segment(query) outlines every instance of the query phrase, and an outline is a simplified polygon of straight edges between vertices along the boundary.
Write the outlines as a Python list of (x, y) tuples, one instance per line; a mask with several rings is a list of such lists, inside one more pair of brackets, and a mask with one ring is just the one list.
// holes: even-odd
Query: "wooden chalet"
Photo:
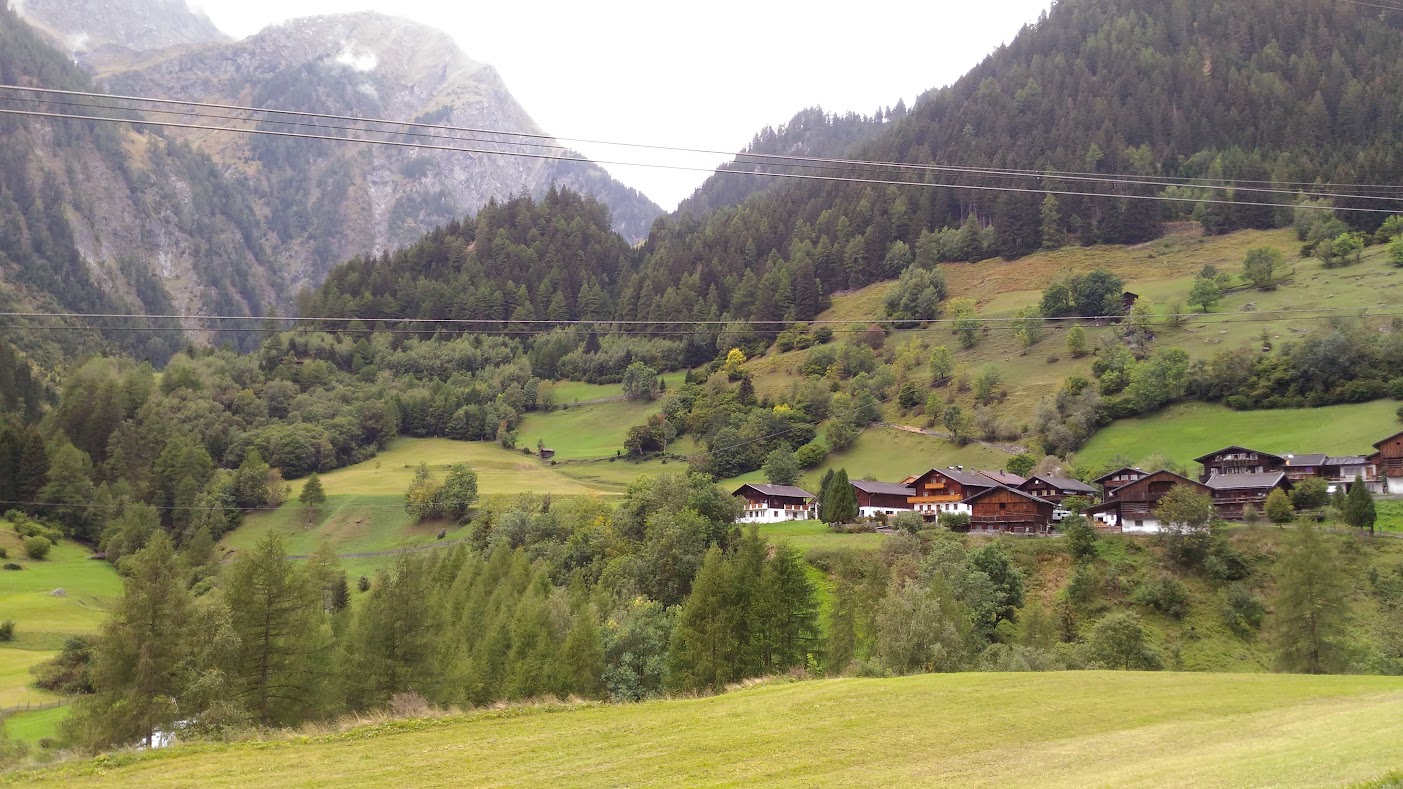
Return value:
[(977, 472), (998, 484), (1013, 488), (1016, 488), (1021, 485), (1026, 481), (1024, 477), (1005, 471), (982, 471)]
[(1101, 495), (1103, 499), (1109, 498), (1112, 490), (1143, 478), (1150, 473), (1137, 468), (1123, 467), (1096, 478), (1091, 482), (1101, 486)]
[(1398, 432), (1373, 444), (1376, 451), (1368, 458), (1376, 470), (1376, 474), (1389, 493), (1403, 490), (1403, 432)]
[(1265, 473), (1243, 473), (1214, 475), (1207, 480), (1206, 485), (1210, 488), (1215, 510), (1219, 517), (1229, 520), (1242, 520), (1246, 506), (1252, 505), (1261, 513), (1270, 491), (1280, 488), (1288, 491), (1294, 486), (1283, 471)]
[(1139, 479), (1113, 489), (1105, 501), (1087, 509), (1084, 514), (1096, 524), (1111, 530), (1132, 533), (1151, 533), (1160, 531), (1160, 525), (1154, 513), (1154, 509), (1162, 498), (1176, 486), (1186, 485), (1211, 496), (1212, 491), (1207, 485), (1169, 471), (1162, 470), (1147, 474)]
[(970, 509), (965, 500), (978, 493), (996, 486), (994, 480), (975, 472), (967, 472), (960, 468), (931, 469), (913, 479), (910, 483), (913, 493), (908, 500), (914, 510), (928, 516), (935, 516), (943, 512), (958, 512), (969, 513)]
[(1001, 533), (1040, 534), (1048, 531), (1052, 522), (1055, 505), (1051, 500), (1033, 496), (1023, 491), (1000, 485), (974, 494), (964, 502), (970, 509), (970, 531), (977, 533)]
[(904, 511), (911, 511), (913, 507), (910, 501), (916, 490), (908, 485), (867, 481), (851, 481), (861, 517), (876, 517), (880, 515), (894, 515)]
[(792, 520), (810, 520), (816, 517), (815, 495), (794, 486), (747, 483), (735, 490), (733, 495), (744, 498), (745, 502), (739, 523), (771, 523)]
[(1257, 474), (1279, 472), (1286, 472), (1286, 459), (1280, 456), (1239, 446), (1230, 446), (1194, 459), (1204, 467), (1199, 480), (1205, 482), (1213, 476), (1223, 474)]
[(1324, 468), (1327, 458), (1325, 454), (1314, 453), (1310, 454), (1285, 454), (1285, 471), (1287, 478), (1294, 482), (1311, 477), (1324, 476)]
[(1080, 496), (1093, 500), (1098, 494), (1098, 489), (1077, 480), (1047, 475), (1033, 475), (1026, 479), (1017, 489), (1035, 497), (1047, 500), (1059, 506), (1067, 497)]
[(1322, 468), (1322, 476), (1329, 482), (1347, 486), (1353, 483), (1356, 478), (1360, 478), (1367, 483), (1373, 482), (1377, 476), (1377, 469), (1367, 456), (1328, 456)]

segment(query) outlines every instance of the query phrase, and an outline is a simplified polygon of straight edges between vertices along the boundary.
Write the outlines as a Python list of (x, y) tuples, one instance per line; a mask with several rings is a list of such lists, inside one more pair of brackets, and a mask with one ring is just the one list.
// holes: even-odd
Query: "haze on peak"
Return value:
[[(508, 3), (446, 3), (438, 0), (200, 0), (188, 0), (229, 35), (247, 37), (267, 25), (306, 15), (374, 11), (413, 19), (450, 33), (470, 58), (495, 66), (512, 92), (544, 129), (555, 136), (738, 151), (764, 126), (782, 124), (801, 108), (820, 104), (826, 111), (870, 113), (953, 81), (1046, 10), (1050, 0), (999, 0), (980, 4), (920, 3), (879, 0), (855, 6), (824, 6), (794, 2), (760, 3), (725, 0), (710, 4), (672, 5), (631, 0), (606, 4), (583, 4), (546, 0), (527, 7)], [(606, 170), (670, 210), (705, 179), (706, 173), (605, 164)], [(714, 168), (724, 157), (650, 152), (602, 144), (569, 143), (592, 159)], [(358, 66), (372, 65), (357, 51), (346, 54)]]

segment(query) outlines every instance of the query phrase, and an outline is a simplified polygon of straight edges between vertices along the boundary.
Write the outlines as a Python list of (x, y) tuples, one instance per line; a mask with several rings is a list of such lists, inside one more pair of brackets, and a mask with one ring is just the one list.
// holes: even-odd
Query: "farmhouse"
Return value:
[(1015, 488), (1032, 496), (1060, 505), (1067, 497), (1076, 496), (1094, 498), (1098, 492), (1096, 488), (1074, 479), (1045, 475), (1033, 475)]
[(997, 532), (1032, 534), (1045, 533), (1050, 527), (1055, 506), (1051, 500), (1036, 497), (1019, 490), (1000, 485), (974, 494), (964, 502), (971, 510), (970, 532)]
[(1221, 474), (1257, 474), (1273, 472), (1286, 472), (1286, 460), (1281, 456), (1237, 446), (1230, 446), (1194, 459), (1204, 467), (1199, 481), (1206, 482), (1213, 476)]
[(914, 493), (908, 499), (914, 510), (928, 516), (934, 516), (944, 512), (970, 513), (970, 509), (965, 500), (978, 493), (996, 486), (994, 480), (975, 472), (967, 472), (960, 468), (931, 469), (916, 477), (910, 483)]
[(735, 490), (733, 495), (746, 499), (739, 523), (771, 523), (795, 520), (810, 520), (816, 517), (815, 495), (793, 486), (748, 483)]
[(1261, 512), (1269, 494), (1275, 489), (1289, 490), (1293, 485), (1284, 472), (1279, 471), (1266, 473), (1219, 474), (1209, 478), (1205, 484), (1210, 488), (1215, 510), (1218, 516), (1225, 519), (1236, 520), (1243, 518), (1246, 506), (1251, 505)]
[(1178, 485), (1187, 485), (1211, 496), (1212, 490), (1206, 485), (1169, 471), (1162, 470), (1146, 475), (1140, 479), (1111, 490), (1104, 501), (1087, 509), (1085, 513), (1096, 524), (1112, 530), (1130, 533), (1153, 533), (1160, 531), (1160, 525), (1154, 513), (1154, 509), (1162, 498)]
[(1111, 490), (1138, 480), (1148, 475), (1146, 471), (1137, 468), (1123, 467), (1096, 478), (1092, 482), (1101, 486), (1101, 495), (1103, 499), (1108, 498)]
[(1288, 454), (1284, 456), (1286, 461), (1285, 470), (1288, 479), (1294, 482), (1311, 477), (1323, 476), (1323, 469), (1328, 455), (1322, 454)]
[(1366, 484), (1375, 483), (1377, 475), (1376, 467), (1370, 462), (1369, 457), (1355, 455), (1353, 456), (1331, 456), (1327, 458), (1322, 468), (1322, 475), (1328, 482), (1338, 485), (1343, 485), (1347, 488), (1357, 478), (1361, 478)]
[(869, 518), (881, 515), (894, 515), (900, 512), (913, 510), (909, 500), (915, 492), (912, 487), (900, 484), (866, 481), (851, 482), (858, 505), (859, 516)]
[(1373, 444), (1376, 450), (1368, 459), (1375, 468), (1382, 487), (1387, 493), (1403, 493), (1403, 432), (1398, 432)]

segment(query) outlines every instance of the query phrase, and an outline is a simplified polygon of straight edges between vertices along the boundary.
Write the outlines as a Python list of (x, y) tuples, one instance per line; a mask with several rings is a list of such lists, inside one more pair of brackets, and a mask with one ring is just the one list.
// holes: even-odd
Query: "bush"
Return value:
[(8, 552), (6, 548), (0, 546), (0, 560), (5, 560), (9, 558)]
[(3, 569), (6, 570), (18, 571), (24, 569), (20, 564), (9, 562), (3, 565)]
[(53, 544), (46, 537), (34, 536), (25, 538), (23, 542), (24, 551), (29, 558), (37, 561), (46, 559)]
[(971, 520), (969, 513), (946, 512), (938, 514), (938, 522), (941, 527), (953, 531), (968, 530)]
[(369, 591), (371, 583), (368, 577), (362, 576), (358, 579), (357, 588), (360, 592), (365, 592)]
[(1233, 583), (1223, 593), (1224, 602), (1222, 612), (1226, 625), (1239, 636), (1248, 637), (1261, 626), (1265, 613), (1265, 608), (1261, 599), (1254, 594), (1244, 583)]
[(897, 514), (892, 522), (895, 528), (910, 534), (916, 534), (924, 528), (924, 518), (920, 514), (913, 511), (907, 511)]
[(1080, 516), (1071, 516), (1064, 520), (1063, 527), (1069, 550), (1074, 559), (1081, 561), (1089, 560), (1096, 555), (1096, 545), (1098, 536), (1094, 527), (1087, 518)]
[(9, 642), (14, 640), (15, 624), (13, 620), (7, 620), (0, 623), (0, 642)]
[(816, 467), (823, 461), (827, 454), (826, 450), (822, 445), (810, 443), (800, 447), (794, 454), (795, 460), (801, 469), (810, 469)]
[(1188, 592), (1181, 582), (1169, 576), (1162, 576), (1156, 580), (1144, 583), (1139, 586), (1133, 596), (1136, 602), (1147, 606), (1175, 619), (1181, 619), (1187, 614), (1189, 602)]

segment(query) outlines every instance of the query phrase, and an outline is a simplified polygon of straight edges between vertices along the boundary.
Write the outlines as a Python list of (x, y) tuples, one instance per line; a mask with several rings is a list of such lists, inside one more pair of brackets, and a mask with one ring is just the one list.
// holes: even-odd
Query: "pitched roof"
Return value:
[(929, 469), (913, 478), (912, 482), (926, 476), (932, 472), (936, 472), (964, 486), (987, 488), (992, 487), (998, 484), (991, 479), (978, 472), (966, 471), (950, 468), (937, 468)]
[(1020, 485), (1025, 482), (1025, 478), (1016, 474), (1004, 471), (980, 471), (978, 473), (991, 479), (1000, 484), (1012, 487)]
[(739, 487), (733, 495), (737, 495), (746, 488), (752, 488), (763, 495), (804, 498), (815, 498), (813, 494), (794, 486), (753, 483), (748, 483)]
[(1233, 450), (1239, 450), (1246, 452), (1254, 453), (1260, 456), (1281, 459), (1281, 456), (1268, 452), (1252, 449), (1238, 445), (1230, 445), (1193, 459), (1201, 463), (1207, 460), (1211, 460), (1215, 455)]
[(1309, 454), (1289, 454), (1285, 456), (1287, 467), (1293, 467), (1318, 466), (1325, 464), (1327, 455), (1318, 453), (1311, 453)]
[(912, 496), (916, 494), (914, 488), (900, 484), (860, 480), (850, 481), (854, 488), (870, 494), (884, 494), (904, 496)]
[(981, 491), (965, 498), (962, 503), (968, 503), (997, 491), (1005, 491), (1013, 493), (1019, 496), (1038, 503), (1049, 506), (1054, 506), (1053, 502), (1033, 496), (1025, 492), (1007, 486), (997, 485)]
[(1363, 465), (1368, 462), (1367, 457), (1356, 455), (1354, 456), (1331, 456), (1326, 458), (1324, 465), (1334, 466), (1355, 465)]
[(1269, 473), (1220, 474), (1212, 475), (1205, 484), (1213, 490), (1255, 489), (1276, 487), (1285, 477), (1284, 472), (1271, 472)]
[(1133, 467), (1121, 467), (1121, 468), (1111, 471), (1092, 480), (1094, 482), (1103, 482), (1126, 471), (1133, 472), (1145, 477), (1149, 473), (1141, 469)]
[(1089, 493), (1097, 493), (1098, 491), (1093, 487), (1074, 479), (1044, 475), (1034, 475), (1026, 481), (1040, 480), (1060, 490), (1068, 490)]
[(1132, 486), (1140, 484), (1156, 476), (1167, 475), (1173, 478), (1176, 484), (1186, 484), (1206, 489), (1208, 486), (1198, 481), (1165, 469), (1148, 473), (1143, 477), (1137, 480), (1123, 484), (1111, 489), (1107, 493), (1108, 498), (1116, 497), (1117, 493)]

